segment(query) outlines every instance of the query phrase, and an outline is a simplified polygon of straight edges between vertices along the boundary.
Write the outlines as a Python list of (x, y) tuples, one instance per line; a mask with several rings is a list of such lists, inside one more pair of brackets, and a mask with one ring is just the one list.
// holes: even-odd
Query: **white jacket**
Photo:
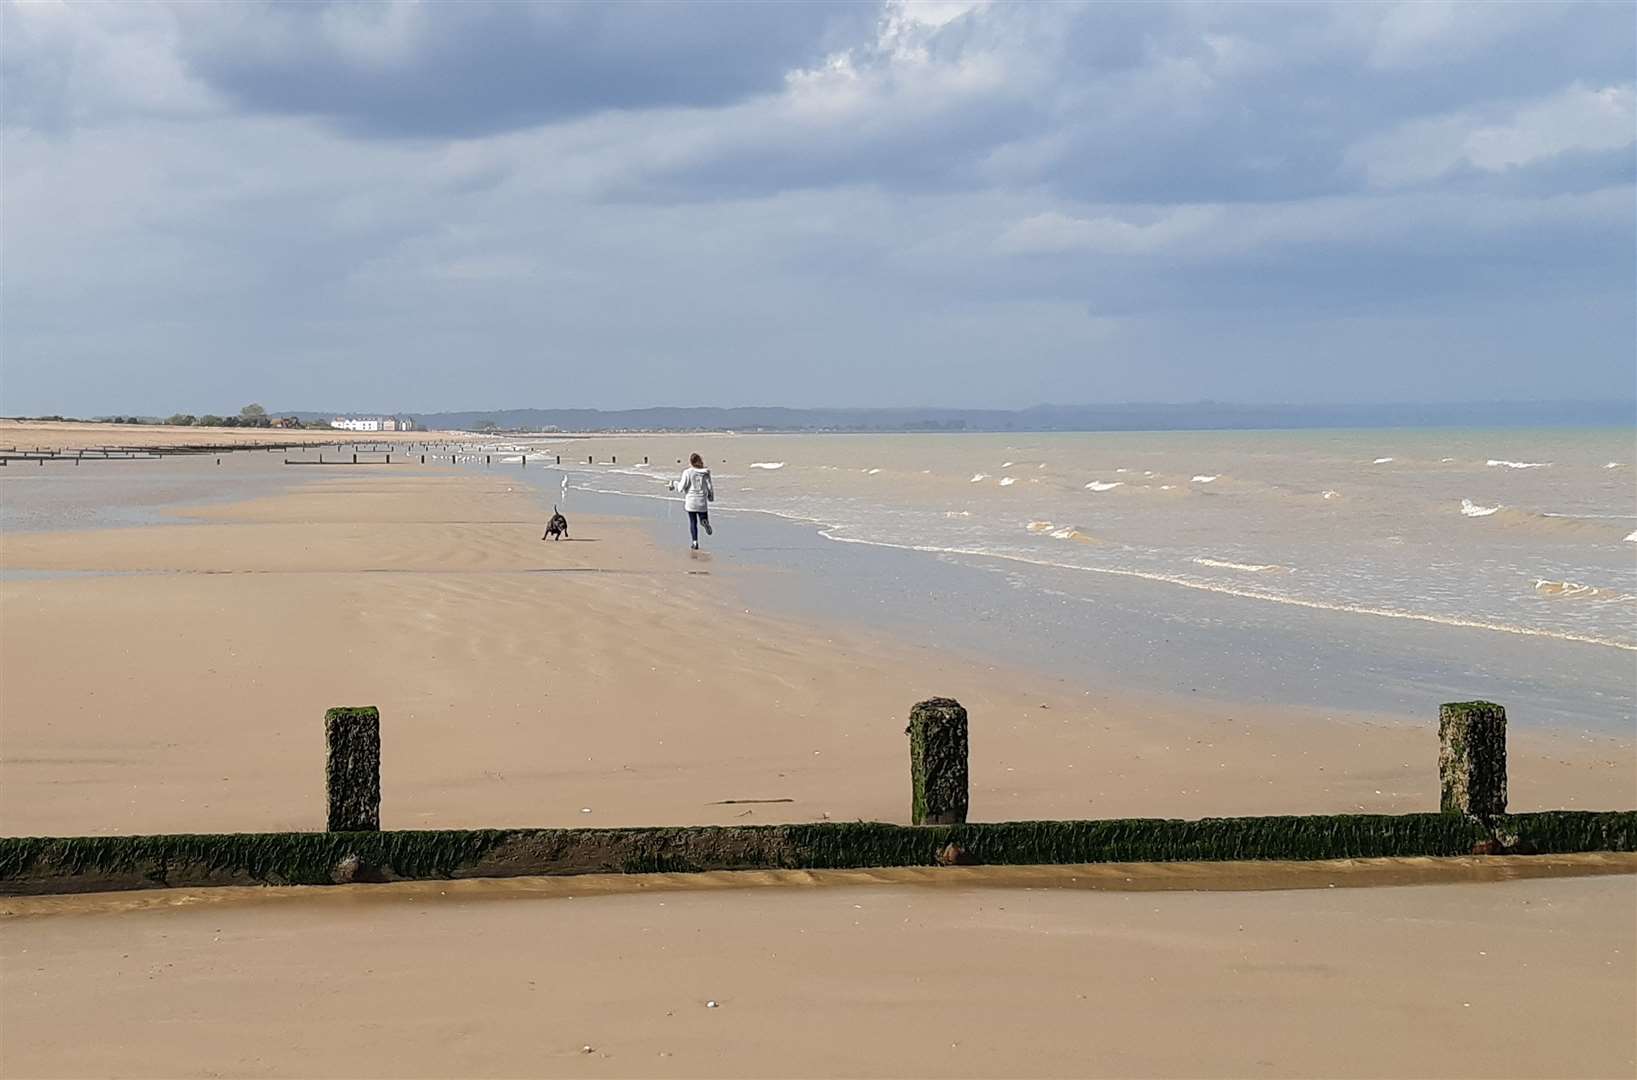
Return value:
[(685, 510), (696, 512), (708, 512), (708, 502), (714, 501), (714, 491), (709, 469), (698, 469), (690, 466), (684, 472), (674, 488), (684, 495)]

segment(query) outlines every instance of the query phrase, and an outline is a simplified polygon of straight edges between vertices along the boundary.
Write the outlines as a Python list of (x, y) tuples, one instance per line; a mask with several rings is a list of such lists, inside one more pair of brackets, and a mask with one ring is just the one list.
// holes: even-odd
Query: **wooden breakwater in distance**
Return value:
[(949, 817), (948, 823), (900, 825), (865, 821), (746, 826), (380, 831), (380, 714), (374, 707), (331, 709), (325, 715), (328, 832), (132, 836), (0, 838), (0, 896), (166, 887), (311, 884), (453, 878), (770, 869), (850, 869), (952, 865), (1017, 865), (1244, 860), (1308, 860), (1637, 851), (1637, 810), (1506, 813), (1494, 792), (1504, 789), (1504, 709), (1487, 702), (1458, 703), (1441, 709), (1441, 811), (1404, 814), (1333, 814), (1206, 818), (965, 823), (969, 770), (965, 710), (950, 698), (917, 703), (910, 717), (912, 818)]

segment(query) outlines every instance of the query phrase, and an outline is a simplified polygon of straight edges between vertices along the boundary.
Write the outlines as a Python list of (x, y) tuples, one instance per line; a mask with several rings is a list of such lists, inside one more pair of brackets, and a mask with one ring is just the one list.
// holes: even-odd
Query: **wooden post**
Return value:
[(1505, 815), (1507, 803), (1506, 716), (1504, 706), (1484, 701), (1445, 703), (1440, 708), (1439, 732), (1440, 745), (1441, 812), (1481, 817)]
[(378, 708), (370, 707), (333, 707), (325, 712), (325, 728), (327, 748), (326, 777), (328, 810), (327, 831), (379, 831), (380, 777), (380, 737)]
[(933, 698), (912, 706), (907, 733), (910, 739), (912, 794), (912, 825), (965, 824), (969, 804), (968, 719), (966, 710), (953, 698)]
[(358, 462), (358, 455), (356, 451), (352, 455), (352, 463), (356, 465)]

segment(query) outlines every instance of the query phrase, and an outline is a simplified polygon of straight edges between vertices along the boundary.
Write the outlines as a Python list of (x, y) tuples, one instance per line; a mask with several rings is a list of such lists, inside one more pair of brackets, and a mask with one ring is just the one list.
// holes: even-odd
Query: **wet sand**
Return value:
[(366, 889), (334, 890), (306, 899), (0, 920), (5, 1028), (0, 1068), (8, 1076), (1382, 1076), (1609, 1077), (1633, 1075), (1637, 880), (1619, 877), (1247, 893), (1122, 893), (1046, 887), (851, 887), (532, 896), (497, 902), (453, 889), (382, 904)]

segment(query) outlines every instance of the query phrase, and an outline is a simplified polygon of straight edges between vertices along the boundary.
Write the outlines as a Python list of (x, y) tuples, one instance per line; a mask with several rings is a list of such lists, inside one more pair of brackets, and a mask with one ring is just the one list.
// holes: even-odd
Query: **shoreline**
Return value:
[[(4, 568), (172, 572), (3, 582), (7, 741), (0, 763), (0, 824), (10, 836), (307, 830), (321, 819), (319, 718), (333, 704), (380, 704), (384, 718), (383, 823), (391, 828), (765, 823), (906, 817), (902, 720), (913, 702), (942, 693), (962, 699), (974, 717), (973, 820), (1070, 819), (1300, 813), (1395, 813), (1436, 808), (1436, 708), (1405, 723), (1375, 714), (1309, 710), (1197, 692), (1077, 679), (973, 652), (945, 626), (909, 641), (890, 623), (812, 617), (741, 600), (765, 576), (731, 557), (658, 548), (643, 521), (572, 513), (572, 543), (539, 542), (540, 492), (511, 473), (410, 467), (389, 474), (340, 470), (279, 495), (211, 506), (177, 524), (79, 532), (8, 534), (0, 556)], [(1513, 732), (1513, 810), (1603, 808), (1637, 804), (1629, 741), (1520, 726)], [(793, 801), (743, 812), (712, 802), (749, 796)], [(233, 702), (219, 723), (201, 724), (214, 702)], [(104, 657), (88, 680), (77, 655)]]

